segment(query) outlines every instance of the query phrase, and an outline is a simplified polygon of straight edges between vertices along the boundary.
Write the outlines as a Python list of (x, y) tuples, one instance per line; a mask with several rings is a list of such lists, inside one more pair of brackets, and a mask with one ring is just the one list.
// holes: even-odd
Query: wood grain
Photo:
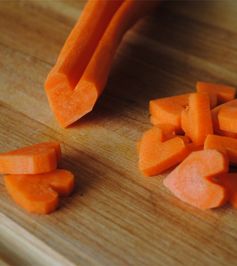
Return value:
[(139, 22), (125, 37), (117, 53), (106, 90), (93, 112), (72, 127), (65, 130), (58, 127), (49, 108), (43, 88), (44, 81), (49, 70), (52, 66), (65, 39), (76, 19), (80, 14), (84, 1), (63, 0), (49, 1), (22, 0), (16, 1), (0, 1), (0, 150), (5, 151), (33, 143), (48, 140), (57, 140), (63, 143), (63, 161), (61, 166), (74, 171), (77, 181), (77, 186), (74, 194), (70, 198), (62, 200), (60, 209), (51, 215), (45, 216), (29, 215), (15, 205), (6, 193), (2, 180), (0, 182), (0, 255), (3, 265), (160, 265), (237, 265), (237, 236), (236, 218), (237, 212), (228, 206), (217, 210), (201, 211), (182, 203), (169, 194), (162, 185), (162, 176), (151, 178), (144, 178), (137, 170), (136, 142), (144, 130), (149, 128), (148, 109), (148, 99), (160, 97), (194, 90), (195, 82), (200, 79), (209, 81), (222, 82), (236, 86), (237, 80), (236, 70), (237, 66), (237, 3), (233, 1), (170, 1), (163, 3), (153, 15)]

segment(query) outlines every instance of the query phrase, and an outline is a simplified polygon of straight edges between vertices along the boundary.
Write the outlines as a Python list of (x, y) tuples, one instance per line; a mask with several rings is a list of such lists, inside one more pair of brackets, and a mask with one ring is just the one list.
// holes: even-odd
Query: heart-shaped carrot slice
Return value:
[(28, 211), (33, 213), (44, 214), (50, 213), (56, 209), (59, 201), (57, 196), (65, 196), (69, 195), (72, 191), (74, 186), (74, 177), (72, 173), (66, 170), (57, 169), (49, 173), (34, 175), (7, 175), (4, 177), (5, 183), (7, 190), (16, 203)]
[(205, 209), (214, 208), (220, 206), (225, 203), (228, 197), (228, 192), (225, 187), (219, 184), (214, 182), (214, 178), (221, 174), (228, 172), (228, 160), (224, 154), (216, 150), (203, 150), (199, 151), (193, 152), (180, 164), (164, 179), (164, 185), (177, 197), (181, 200), (194, 206), (201, 209)]
[(60, 144), (56, 142), (44, 142), (12, 151), (0, 154), (0, 173), (7, 174), (37, 174), (49, 172), (56, 169), (57, 163), (61, 157), (61, 151)]

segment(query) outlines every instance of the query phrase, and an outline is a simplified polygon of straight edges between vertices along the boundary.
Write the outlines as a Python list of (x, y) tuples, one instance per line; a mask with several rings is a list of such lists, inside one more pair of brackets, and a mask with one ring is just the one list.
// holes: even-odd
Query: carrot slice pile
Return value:
[[(209, 83), (205, 82), (197, 82), (196, 86), (197, 92), (206, 93), (208, 93), (213, 102), (216, 102), (215, 97), (217, 97), (217, 100), (218, 104), (219, 104), (233, 100), (235, 97), (236, 89), (233, 87), (222, 84)], [(216, 105), (215, 103), (214, 107)], [(214, 100), (213, 98), (214, 96)]]
[(8, 192), (15, 202), (25, 209), (30, 212), (41, 214), (46, 214), (54, 211), (57, 207), (59, 202), (58, 197), (61, 196), (68, 196), (74, 188), (74, 178), (73, 174), (66, 170), (60, 169), (62, 170), (56, 169), (57, 163), (61, 158), (61, 148), (59, 143), (55, 142), (44, 142), (5, 153), (0, 154), (0, 171), (5, 174), (5, 184)]
[(58, 196), (66, 196), (70, 194), (73, 188), (74, 184), (74, 179), (73, 175), (69, 171), (57, 169), (49, 173), (34, 175), (7, 175), (4, 177), (7, 190), (11, 196), (15, 201), (18, 204), (23, 208), (30, 212), (40, 214), (47, 214), (53, 211), (57, 208), (58, 204)]
[(0, 154), (0, 173), (17, 174), (36, 174), (48, 172), (56, 169), (57, 163), (61, 156), (61, 151), (59, 143), (52, 142), (43, 143), (37, 144), (12, 151)]
[[(233, 206), (237, 206), (237, 173), (228, 174), (229, 164), (236, 166), (237, 162), (237, 99), (234, 99), (235, 93), (235, 88), (221, 84), (217, 84), (201, 82), (197, 82), (196, 87), (197, 92), (152, 100), (149, 103), (150, 121), (153, 127), (145, 132), (139, 142), (138, 149), (137, 148), (139, 157), (138, 166), (143, 175), (148, 176), (158, 175), (176, 165), (176, 168), (164, 179), (164, 185), (177, 197), (181, 200), (191, 205), (200, 209), (204, 209), (215, 208), (221, 206), (229, 200)], [(186, 135), (176, 135), (184, 133)]]
[(228, 194), (225, 187), (213, 182), (213, 178), (219, 175), (228, 171), (228, 162), (223, 154), (215, 150), (204, 150), (191, 153), (188, 157), (167, 176), (164, 180), (164, 184), (175, 196), (183, 201), (188, 203), (198, 208), (202, 209), (206, 209), (218, 207), (222, 205), (228, 200)]
[(199, 145), (203, 145), (205, 139), (208, 134), (212, 134), (213, 132), (212, 122), (210, 108), (209, 98), (207, 94), (201, 93), (194, 93), (189, 95), (189, 104), (187, 108), (183, 111), (182, 110), (181, 119), (181, 125), (186, 135), (192, 140), (194, 144)]
[(174, 126), (177, 132), (181, 132), (181, 114), (188, 104), (189, 94), (185, 94), (181, 95), (152, 100), (149, 103), (149, 109), (151, 116), (151, 123), (155, 125), (158, 124), (168, 123)]
[(91, 111), (99, 96), (104, 89), (115, 53), (125, 33), (137, 20), (145, 15), (157, 5), (158, 1), (132, 1), (128, 0), (120, 1), (106, 1), (108, 0), (98, 1), (90, 0), (66, 42), (53, 69), (50, 72), (45, 84), (45, 88), (50, 105), (60, 125), (65, 128), (86, 114)]

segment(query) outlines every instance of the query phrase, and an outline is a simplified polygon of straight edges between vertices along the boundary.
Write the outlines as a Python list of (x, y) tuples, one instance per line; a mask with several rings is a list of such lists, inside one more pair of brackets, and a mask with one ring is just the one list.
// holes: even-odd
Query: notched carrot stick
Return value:
[(56, 169), (58, 160), (61, 158), (61, 153), (60, 144), (56, 142), (45, 142), (22, 148), (12, 151), (0, 154), (0, 173), (7, 174), (37, 174), (42, 173), (49, 172)]
[(237, 108), (237, 99), (235, 99), (222, 104), (218, 106), (211, 110), (212, 119), (213, 125), (213, 127), (215, 134), (221, 135), (229, 137), (237, 138), (237, 134), (232, 132), (224, 131), (226, 130), (221, 130), (220, 127), (218, 117), (219, 111), (224, 107), (230, 107)]
[(157, 140), (154, 135), (152, 137), (148, 135), (144, 135), (142, 139), (140, 144), (139, 155), (139, 168), (142, 173), (146, 176), (150, 176), (157, 175), (170, 168), (176, 165), (180, 162), (187, 156), (189, 152), (183, 139), (177, 136), (163, 142), (158, 142), (159, 136), (157, 132)]
[[(203, 93), (204, 92), (208, 93), (212, 99), (211, 102), (213, 101), (214, 103), (213, 97), (217, 96), (217, 100), (218, 104), (219, 104), (233, 100), (235, 96), (236, 90), (234, 87), (229, 86), (222, 84), (211, 83), (203, 82), (197, 82), (196, 86), (197, 92)], [(214, 107), (213, 105), (212, 107)]]
[[(57, 72), (53, 75), (49, 75), (45, 87), (48, 99), (51, 107), (59, 123), (63, 128), (68, 126), (92, 110), (98, 98), (104, 89), (109, 73), (115, 53), (125, 33), (137, 20), (145, 15), (153, 8), (157, 5), (158, 1), (124, 1), (114, 14), (109, 23), (94, 52), (90, 54), (90, 59), (86, 60), (87, 64), (83, 72), (78, 73), (76, 67), (76, 78), (73, 78), (75, 85), (72, 92), (68, 76), (71, 74), (66, 72)], [(101, 20), (96, 20), (95, 24), (93, 17), (90, 17), (96, 31)], [(76, 41), (76, 45), (72, 47), (72, 56), (81, 44)], [(81, 64), (79, 59), (84, 56), (80, 54), (75, 57), (75, 61), (77, 65)], [(88, 28), (84, 28), (86, 37), (91, 32)], [(91, 1), (99, 3), (95, 12), (100, 11), (100, 1)], [(65, 60), (62, 64), (64, 68), (67, 68), (67, 64)], [(68, 59), (68, 64), (71, 65), (71, 58)], [(105, 3), (110, 3), (115, 2), (106, 0)], [(78, 31), (78, 36), (81, 36), (80, 31)], [(103, 21), (103, 16), (99, 18)], [(55, 67), (57, 69), (58, 61)], [(73, 32), (71, 37), (73, 40)], [(89, 45), (90, 42), (85, 42)], [(67, 49), (65, 48), (65, 54)]]
[(166, 123), (171, 124), (173, 125), (178, 133), (182, 131), (181, 126), (181, 112), (185, 109), (188, 104), (189, 94), (184, 94), (180, 95), (152, 100), (149, 103), (149, 109), (151, 116), (151, 123), (154, 125)]
[(218, 120), (220, 129), (229, 132), (237, 134), (237, 106), (224, 106), (220, 108), (218, 115)]
[(194, 93), (189, 95), (189, 104), (187, 108), (183, 111), (182, 110), (181, 118), (181, 122), (182, 128), (187, 136), (191, 139), (194, 144), (199, 145), (203, 145), (205, 139), (208, 134), (212, 134), (213, 132), (212, 122), (210, 108), (209, 98), (207, 94), (201, 93)]
[(229, 194), (229, 201), (234, 208), (237, 208), (237, 173), (225, 173), (227, 174), (220, 175), (218, 178), (221, 184), (228, 190)]
[(40, 214), (47, 214), (53, 212), (57, 208), (59, 200), (57, 196), (65, 196), (69, 195), (72, 191), (74, 186), (74, 177), (72, 173), (65, 170), (60, 170), (58, 169), (51, 172), (43, 174), (33, 175), (6, 175), (4, 178), (6, 187), (8, 192), (15, 202), (23, 208), (29, 212)]
[(232, 165), (237, 165), (237, 139), (232, 138), (223, 136), (213, 135), (208, 135), (205, 141), (204, 145), (204, 149), (214, 149), (219, 151), (223, 153), (224, 154), (226, 154), (229, 160)]
[(214, 183), (213, 178), (228, 171), (228, 161), (224, 155), (220, 152), (215, 150), (205, 150), (203, 151), (199, 151), (193, 152), (181, 163), (164, 179), (164, 184), (176, 197), (185, 202), (198, 208), (202, 209), (206, 209), (213, 208), (223, 205), (227, 200), (229, 195), (227, 190), (222, 186), (216, 183)]

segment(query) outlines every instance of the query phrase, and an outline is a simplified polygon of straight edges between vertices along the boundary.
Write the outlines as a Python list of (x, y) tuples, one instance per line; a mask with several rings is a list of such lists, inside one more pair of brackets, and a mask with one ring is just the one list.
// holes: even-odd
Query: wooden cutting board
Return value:
[(93, 112), (67, 130), (59, 128), (49, 108), (43, 88), (43, 84), (47, 74), (52, 66), (65, 39), (80, 13), (84, 3), (77, 0), (31, 0), (7, 1), (1, 0), (0, 5), (0, 151), (6, 151), (34, 143), (49, 140), (62, 141), (63, 161), (61, 166), (74, 172), (76, 176), (77, 184), (76, 190), (70, 198), (62, 200), (60, 209), (51, 215), (41, 216), (28, 214), (14, 204), (7, 194), (1, 178), (0, 193), (0, 249), (1, 265), (172, 265), (237, 265), (237, 211), (228, 206), (215, 210), (201, 211), (191, 207), (174, 198), (162, 185), (163, 177), (145, 178), (140, 174), (137, 168), (136, 142), (144, 131), (150, 127), (148, 112), (148, 99), (193, 91), (197, 80), (221, 82), (237, 86), (237, 1), (167, 1), (151, 16), (139, 22), (125, 37), (117, 54), (106, 90)]

